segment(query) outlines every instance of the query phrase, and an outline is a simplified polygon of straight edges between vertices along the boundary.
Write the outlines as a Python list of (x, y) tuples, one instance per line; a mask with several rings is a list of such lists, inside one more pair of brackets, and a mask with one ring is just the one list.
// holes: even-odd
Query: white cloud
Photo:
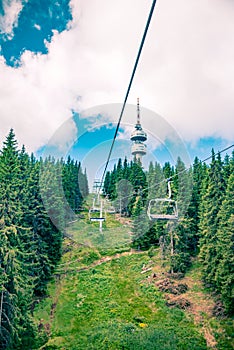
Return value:
[[(48, 156), (51, 155), (60, 158), (65, 158), (72, 147), (77, 140), (78, 136), (78, 132), (77, 127), (73, 119), (71, 118), (66, 121), (66, 122), (62, 124), (60, 128), (56, 130), (56, 132), (47, 144), (47, 146), (44, 151), (44, 156)], [(53, 149), (53, 153), (51, 153), (52, 148)]]
[(16, 27), (18, 23), (18, 18), (21, 11), (23, 7), (23, 1), (21, 0), (3, 0), (3, 5), (2, 3), (4, 14), (3, 16), (0, 16), (0, 34), (3, 34), (9, 39), (13, 37), (13, 31), (14, 27)]
[[(96, 105), (123, 101), (151, 3), (141, 0), (118, 1), (110, 0), (72, 0), (71, 5), (74, 20), (68, 25), (69, 30), (59, 33), (55, 32), (51, 43), (47, 43), (48, 55), (36, 55), (26, 51), (21, 57), (22, 67), (16, 68), (7, 67), (2, 58), (0, 62), (0, 113), (1, 123), (0, 138), (4, 138), (10, 127), (14, 128), (20, 143), (25, 143), (28, 149), (34, 150), (46, 143), (60, 125), (71, 116), (71, 109), (80, 110)], [(192, 1), (180, 0), (166, 0), (157, 3), (155, 11), (136, 74), (128, 102), (134, 104), (139, 95), (142, 105), (159, 113), (179, 132), (184, 140), (194, 140), (204, 136), (220, 136), (231, 140), (233, 136), (234, 56), (234, 3), (227, 0), (196, 0)], [(152, 126), (147, 122), (146, 128), (157, 133), (157, 125), (151, 120)], [(119, 116), (119, 109), (109, 119), (117, 121)], [(132, 123), (136, 120), (134, 112)]]
[(41, 30), (41, 26), (37, 24), (34, 24), (35, 29), (36, 29), (40, 31)]

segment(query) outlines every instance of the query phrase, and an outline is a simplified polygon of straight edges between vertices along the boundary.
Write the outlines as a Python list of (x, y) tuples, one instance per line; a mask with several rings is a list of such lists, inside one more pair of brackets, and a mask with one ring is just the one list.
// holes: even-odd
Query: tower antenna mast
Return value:
[(140, 125), (140, 109), (139, 100), (139, 96), (137, 99), (137, 124)]

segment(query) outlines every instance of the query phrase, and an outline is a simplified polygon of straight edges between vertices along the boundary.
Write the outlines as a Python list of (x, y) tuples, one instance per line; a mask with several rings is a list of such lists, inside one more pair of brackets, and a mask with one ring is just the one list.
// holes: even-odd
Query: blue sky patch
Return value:
[(0, 15), (4, 15), (3, 3), (1, 1), (0, 4)]
[[(37, 53), (47, 54), (47, 50), (45, 42), (46, 41), (50, 42), (53, 35), (53, 30), (60, 32), (64, 31), (67, 27), (68, 22), (72, 19), (71, 10), (69, 6), (70, 0), (61, 0), (57, 1), (51, 0), (29, 0), (24, 6), (18, 18), (18, 24), (14, 29), (13, 34), (13, 38), (7, 39), (4, 34), (0, 35), (0, 39), (1, 53), (4, 57), (8, 65), (13, 66), (17, 66), (19, 63), (20, 57), (25, 50), (28, 50)], [(0, 10), (4, 11), (1, 5)]]

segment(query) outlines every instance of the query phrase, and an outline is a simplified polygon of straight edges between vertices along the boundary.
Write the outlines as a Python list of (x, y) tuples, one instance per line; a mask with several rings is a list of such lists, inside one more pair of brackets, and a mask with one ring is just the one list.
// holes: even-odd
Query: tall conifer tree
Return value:
[(225, 192), (225, 183), (223, 175), (222, 162), (219, 154), (216, 159), (214, 151), (212, 149), (212, 161), (206, 177), (203, 183), (202, 195), (200, 207), (200, 213), (199, 215), (200, 219), (199, 223), (200, 235), (200, 258), (202, 262), (203, 266), (203, 277), (206, 283), (210, 285), (214, 285), (214, 281), (216, 266), (217, 252), (216, 248), (217, 242), (217, 231), (220, 219), (218, 213), (221, 207)]
[(216, 256), (216, 262), (215, 260), (216, 269), (214, 279), (215, 286), (221, 295), (224, 304), (227, 310), (232, 313), (234, 312), (234, 167), (232, 167), (230, 176), (228, 180), (226, 192), (221, 208), (218, 215), (219, 219), (219, 223), (217, 233)]

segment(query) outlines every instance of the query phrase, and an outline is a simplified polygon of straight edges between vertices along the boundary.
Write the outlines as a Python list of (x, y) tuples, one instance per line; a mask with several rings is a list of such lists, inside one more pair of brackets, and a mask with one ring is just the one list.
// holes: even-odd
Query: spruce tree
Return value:
[(222, 300), (228, 312), (233, 313), (234, 311), (234, 168), (232, 168), (232, 172), (228, 180), (226, 192), (221, 208), (218, 214), (219, 219), (219, 223), (217, 232), (216, 255), (217, 256), (216, 263), (216, 270), (214, 276), (214, 283), (216, 288), (221, 295)]
[(17, 148), (17, 142), (12, 128), (3, 144), (3, 148), (1, 152), (1, 159), (0, 182), (1, 217), (3, 217), (6, 225), (9, 225), (19, 223), (20, 218), (21, 214), (21, 205), (19, 195), (19, 178), (20, 174), (19, 161), (19, 152)]
[(141, 249), (145, 249), (149, 248), (149, 238), (147, 234), (147, 233), (149, 229), (148, 217), (147, 216), (146, 211), (143, 205), (143, 201), (141, 196), (137, 196), (135, 204), (133, 210), (133, 240), (132, 244), (134, 248)]
[(117, 181), (117, 173), (116, 166), (115, 164), (112, 172), (111, 172), (109, 184), (108, 191), (109, 196), (110, 200), (115, 200), (117, 197), (116, 185)]
[(147, 182), (146, 175), (143, 170), (141, 164), (142, 163), (135, 161), (137, 162), (131, 162), (130, 165), (130, 174), (129, 179), (133, 187), (133, 195), (132, 195), (128, 206), (128, 210), (131, 216), (133, 213), (133, 208), (137, 200), (138, 195), (140, 195), (142, 199), (143, 203), (143, 206), (145, 206), (146, 201), (148, 193), (147, 190)]
[(199, 225), (200, 239), (199, 243), (200, 249), (200, 257), (203, 267), (203, 277), (205, 282), (210, 286), (214, 286), (214, 280), (216, 268), (217, 256), (217, 231), (219, 224), (220, 218), (218, 214), (221, 207), (225, 192), (225, 184), (222, 167), (222, 162), (219, 154), (216, 159), (213, 149), (212, 152), (212, 160), (206, 177), (203, 182), (202, 195), (199, 211)]
[(192, 174), (191, 170), (187, 170), (182, 160), (178, 158), (175, 171), (175, 175), (172, 182), (172, 198), (176, 200), (178, 208), (179, 222), (173, 225), (170, 230), (174, 230), (171, 234), (170, 245), (173, 246), (173, 253), (170, 260), (171, 262), (171, 270), (175, 272), (178, 271), (185, 272), (186, 268), (190, 265), (190, 261), (189, 242), (191, 238), (190, 225), (190, 221), (188, 215), (188, 209), (190, 202), (191, 198), (192, 184)]
[(31, 241), (31, 229), (25, 226), (22, 219), (23, 215), (25, 198), (25, 192), (22, 185), (23, 179), (26, 175), (26, 169), (21, 168), (19, 152), (17, 148), (17, 142), (13, 130), (10, 130), (2, 149), (0, 159), (0, 201), (1, 205), (0, 209), (1, 215), (1, 235), (2, 245), (0, 256), (0, 263), (4, 276), (3, 283), (1, 287), (1, 331), (3, 335), (2, 340), (1, 348), (12, 349), (22, 348), (24, 344), (26, 349), (26, 335), (28, 332), (29, 339), (34, 333), (34, 327), (30, 315), (30, 307), (34, 285), (32, 255), (34, 254), (33, 245)]
[(107, 171), (106, 174), (103, 186), (103, 193), (104, 195), (109, 197), (110, 193), (110, 180), (111, 176), (110, 171)]
[(119, 158), (116, 169), (116, 180), (117, 182), (121, 180), (123, 177), (123, 171), (122, 164), (122, 160), (123, 159)]
[(199, 232), (199, 207), (201, 200), (201, 193), (203, 180), (206, 175), (207, 168), (205, 164), (204, 166), (201, 161), (196, 157), (195, 157), (193, 165), (193, 185), (191, 198), (186, 217), (187, 218), (188, 240), (188, 249), (191, 255), (196, 255), (198, 251)]
[(32, 233), (31, 238), (34, 248), (33, 247), (35, 253), (33, 257), (34, 267), (33, 275), (35, 279), (34, 294), (45, 295), (47, 283), (50, 278), (54, 266), (51, 262), (51, 258), (53, 259), (50, 254), (50, 245), (54, 243), (51, 239), (51, 232), (56, 229), (50, 220), (44, 207), (40, 193), (39, 181), (40, 167), (40, 162), (36, 161), (35, 157), (31, 154), (30, 161), (30, 166), (29, 175), (25, 184), (26, 192), (27, 196), (24, 205), (25, 208), (22, 220), (25, 226), (31, 229)]
[(127, 215), (129, 215), (128, 206), (129, 201), (130, 201), (133, 194), (133, 187), (129, 180), (125, 179), (122, 179), (118, 181), (116, 185), (117, 197), (114, 202), (114, 205), (118, 211), (122, 214)]
[(51, 158), (49, 158), (41, 162), (40, 174), (39, 178), (40, 192), (46, 211), (46, 217), (49, 217), (53, 224), (53, 229), (49, 228), (49, 232), (45, 238), (47, 244), (49, 244), (48, 249), (48, 253), (50, 257), (51, 263), (55, 266), (59, 260), (61, 256), (62, 251), (61, 249), (66, 220), (69, 215), (68, 213), (69, 209), (66, 205), (65, 197), (63, 197), (62, 176), (62, 163)]
[[(167, 197), (167, 182), (165, 178), (163, 170), (160, 164), (156, 162), (154, 166), (152, 162), (149, 165), (149, 169), (147, 174), (148, 186), (148, 200)], [(147, 234), (149, 244), (152, 245), (159, 244), (165, 236), (165, 225), (166, 224), (161, 221), (157, 221), (155, 222), (151, 222), (150, 228)], [(169, 168), (170, 166), (168, 162)]]

